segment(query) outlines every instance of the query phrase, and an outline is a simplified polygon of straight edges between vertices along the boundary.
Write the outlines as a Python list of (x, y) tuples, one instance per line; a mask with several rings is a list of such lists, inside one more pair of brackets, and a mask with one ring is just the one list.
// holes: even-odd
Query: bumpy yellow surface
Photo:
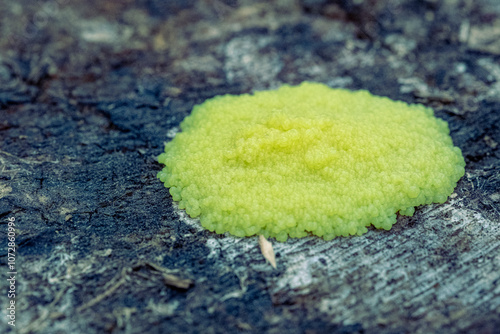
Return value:
[(460, 149), (453, 146), (446, 121), (434, 118), (432, 109), (375, 96), (365, 91), (352, 92), (347, 90), (333, 89), (321, 84), (305, 82), (298, 86), (284, 86), (277, 90), (257, 92), (253, 95), (219, 96), (194, 107), (192, 114), (181, 123), (181, 131), (167, 146), (157, 160), (167, 166), (157, 174), (174, 199), (192, 217), (198, 217), (205, 228), (218, 233), (228, 232), (240, 237), (261, 234), (283, 241), (290, 237), (302, 237), (310, 233), (330, 239), (336, 236), (360, 235), (366, 232), (369, 225), (389, 230), (396, 221), (396, 213), (412, 216), (416, 205), (445, 202), (464, 173), (465, 164)]

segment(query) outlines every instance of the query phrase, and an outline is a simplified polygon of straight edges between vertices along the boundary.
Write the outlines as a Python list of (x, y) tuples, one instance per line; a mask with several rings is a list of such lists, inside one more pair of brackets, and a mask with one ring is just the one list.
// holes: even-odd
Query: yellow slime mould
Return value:
[(168, 187), (174, 201), (192, 217), (199, 217), (202, 226), (217, 233), (228, 232), (239, 237), (261, 234), (281, 241), (313, 234), (329, 240), (337, 236), (360, 235), (366, 233), (368, 226), (389, 230), (396, 221), (396, 213), (412, 216), (416, 206), (433, 203), (444, 203), (464, 173), (465, 162), (460, 149), (453, 145), (446, 122), (433, 116), (433, 110), (417, 104), (411, 105), (384, 97), (375, 96), (366, 91), (352, 91), (331, 88), (319, 83), (305, 82), (297, 86), (284, 85), (280, 89), (236, 96), (230, 95), (218, 96), (194, 107), (192, 113), (181, 124), (181, 132), (165, 146), (165, 152), (158, 157), (158, 161), (166, 166), (158, 174), (158, 178)]

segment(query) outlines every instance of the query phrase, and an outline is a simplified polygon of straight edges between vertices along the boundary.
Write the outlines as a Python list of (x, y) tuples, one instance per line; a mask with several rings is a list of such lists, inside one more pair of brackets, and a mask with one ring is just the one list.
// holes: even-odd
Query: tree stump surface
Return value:
[[(69, 0), (3, 0), (0, 16), (0, 209), (2, 228), (2, 327), (9, 333), (500, 333), (500, 6), (496, 0), (401, 0), (391, 1), (281, 0), (263, 1), (229, 0), (179, 1), (143, 0), (116, 2)], [(276, 271), (261, 256), (257, 237), (243, 238), (210, 233), (179, 210), (155, 174), (163, 167), (155, 160), (194, 105), (219, 94), (238, 94), (275, 88), (285, 83), (297, 84), (305, 80), (322, 82), (332, 87), (368, 90), (374, 94), (428, 106), (449, 123), (453, 142), (463, 150), (467, 172), (445, 204), (418, 207), (413, 217), (400, 217), (390, 231), (371, 229), (361, 237), (338, 238), (327, 242), (315, 236), (273, 243), (277, 261)], [(16, 218), (16, 327), (7, 324), (7, 224), (10, 217)]]

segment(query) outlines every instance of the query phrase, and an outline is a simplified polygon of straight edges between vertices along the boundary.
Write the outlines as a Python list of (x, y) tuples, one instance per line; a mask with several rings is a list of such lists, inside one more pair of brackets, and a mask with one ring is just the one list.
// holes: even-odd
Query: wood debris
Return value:
[(194, 281), (192, 279), (182, 278), (174, 273), (176, 272), (174, 271), (149, 262), (141, 264), (137, 267), (145, 266), (150, 268), (161, 273), (163, 278), (164, 284), (168, 286), (173, 287), (184, 290), (190, 289), (189, 288), (194, 285)]
[(165, 285), (173, 287), (184, 290), (190, 289), (189, 288), (194, 284), (193, 280), (189, 279), (183, 279), (175, 275), (169, 274), (163, 274), (163, 277)]
[(262, 253), (264, 257), (271, 265), (275, 270), (277, 268), (274, 251), (272, 245), (272, 243), (267, 240), (263, 235), (259, 235), (259, 245)]

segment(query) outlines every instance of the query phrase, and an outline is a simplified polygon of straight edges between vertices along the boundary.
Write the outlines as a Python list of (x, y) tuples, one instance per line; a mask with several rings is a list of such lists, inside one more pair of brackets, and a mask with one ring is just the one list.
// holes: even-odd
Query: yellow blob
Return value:
[(157, 160), (166, 166), (157, 176), (169, 189), (173, 198), (192, 217), (199, 217), (203, 227), (218, 233), (228, 232), (240, 237), (258, 234), (284, 241), (289, 237), (302, 237), (310, 233), (328, 240), (337, 236), (360, 235), (367, 232), (368, 225), (389, 230), (396, 221), (396, 213), (412, 216), (416, 205), (445, 202), (464, 173), (465, 163), (459, 148), (453, 146), (447, 123), (434, 117), (432, 110), (421, 105), (412, 105), (372, 95), (366, 91), (353, 92), (341, 89), (332, 89), (322, 84), (305, 82), (298, 86), (283, 86), (276, 90), (236, 96), (218, 96), (194, 107), (192, 113), (181, 124), (182, 131), (165, 146), (165, 151)]

